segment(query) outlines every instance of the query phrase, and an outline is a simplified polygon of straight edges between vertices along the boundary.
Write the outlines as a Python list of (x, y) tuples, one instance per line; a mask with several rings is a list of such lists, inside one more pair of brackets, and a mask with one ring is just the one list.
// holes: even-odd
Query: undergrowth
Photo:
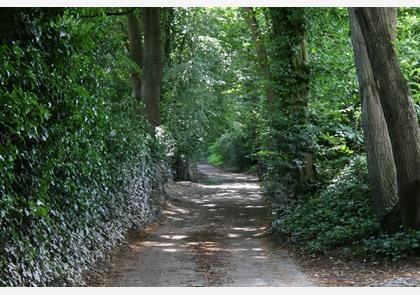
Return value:
[(420, 255), (420, 231), (407, 230), (403, 228), (398, 232), (393, 234), (382, 233), (378, 222), (373, 212), (367, 174), (366, 159), (362, 156), (357, 156), (342, 170), (340, 174), (331, 181), (330, 185), (307, 200), (301, 200), (277, 210), (277, 217), (271, 226), (273, 231), (288, 238), (291, 243), (295, 244), (301, 249), (310, 253), (320, 253), (325, 254), (337, 249), (343, 253), (347, 253), (353, 256), (369, 259), (378, 259), (397, 260), (413, 255)]

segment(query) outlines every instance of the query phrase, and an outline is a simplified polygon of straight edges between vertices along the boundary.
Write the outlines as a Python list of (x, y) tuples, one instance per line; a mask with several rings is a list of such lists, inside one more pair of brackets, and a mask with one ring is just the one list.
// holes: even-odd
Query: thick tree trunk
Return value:
[(141, 96), (145, 104), (145, 114), (152, 126), (160, 126), (160, 96), (162, 73), (163, 61), (162, 57), (163, 53), (163, 43), (161, 38), (160, 21), (160, 8), (151, 7), (142, 8), (142, 25), (144, 33), (143, 79)]
[(292, 100), (294, 101), (294, 105), (291, 111), (295, 121), (303, 124), (308, 122), (308, 107), (310, 94), (309, 89), (309, 71), (307, 65), (307, 43), (306, 34), (304, 30), (296, 30), (296, 34), (295, 39), (296, 43), (292, 45), (291, 52), (292, 62), (292, 66), (296, 80), (295, 87), (291, 92)]
[(253, 39), (255, 43), (258, 62), (261, 69), (262, 74), (265, 79), (267, 100), (272, 107), (275, 101), (275, 95), (273, 90), (270, 84), (271, 82), (271, 73), (266, 50), (263, 42), (260, 35), (260, 31), (258, 23), (256, 19), (254, 10), (250, 7), (243, 7), (243, 11), (244, 11), (243, 15), (247, 22), (251, 31)]
[(131, 60), (137, 65), (138, 69), (132, 72), (131, 77), (134, 96), (137, 102), (141, 102), (141, 87), (142, 81), (141, 77), (142, 63), (143, 54), (142, 37), (141, 27), (140, 22), (134, 11), (127, 15), (128, 34), (129, 40), (129, 52)]
[[(278, 63), (278, 67), (283, 69), (273, 73), (276, 82), (283, 85), (276, 94), (279, 96), (281, 110), (285, 116), (289, 116), (294, 124), (303, 125), (307, 124), (309, 119), (308, 114), (308, 105), (310, 96), (309, 79), (309, 70), (307, 64), (307, 41), (303, 8), (285, 8), (270, 8), (270, 13), (273, 24), (273, 38), (276, 48), (273, 59), (273, 63)], [(301, 158), (304, 163), (299, 172), (299, 180), (304, 181), (314, 179), (315, 173), (313, 162), (315, 157), (312, 153), (304, 152), (302, 159), (302, 154), (294, 155)]]
[[(307, 124), (309, 119), (308, 112), (308, 106), (310, 95), (309, 81), (307, 63), (308, 54), (307, 53), (307, 43), (306, 32), (303, 30), (296, 30), (297, 35), (296, 38), (297, 43), (292, 50), (292, 63), (295, 75), (297, 77), (296, 81), (295, 90), (291, 95), (295, 103), (292, 116), (294, 117), (294, 121), (300, 124)], [(304, 159), (303, 180), (313, 180), (315, 176), (314, 163), (314, 155), (311, 153), (304, 153)]]
[(354, 11), (360, 26), (366, 46), (368, 55), (371, 65), (373, 76), (375, 80), (388, 129), (392, 146), (397, 175), (398, 192), (403, 224), (412, 228), (420, 228), (420, 132), (410, 90), (401, 70), (388, 26), (388, 20), (386, 8), (355, 8)]
[[(349, 9), (349, 13), (351, 26), (351, 35), (355, 58), (356, 67), (362, 104), (362, 123), (364, 134), (369, 177), (374, 207), (375, 213), (382, 224), (386, 224), (389, 230), (393, 230), (399, 222), (398, 220), (383, 220), (388, 219), (392, 216), (387, 214), (387, 209), (393, 209), (398, 201), (396, 169), (392, 152), (392, 148), (387, 126), (381, 104), (377, 87), (375, 82), (362, 33), (356, 16), (353, 9)], [(396, 9), (392, 8), (388, 8), (388, 14), (392, 17), (388, 18), (389, 24), (394, 24), (396, 18), (391, 16), (396, 15)], [(390, 26), (394, 36), (396, 35), (396, 26)]]

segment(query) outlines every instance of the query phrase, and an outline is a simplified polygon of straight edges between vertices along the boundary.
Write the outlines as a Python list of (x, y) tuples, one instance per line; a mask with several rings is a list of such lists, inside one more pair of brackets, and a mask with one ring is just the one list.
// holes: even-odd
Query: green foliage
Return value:
[[(215, 127), (214, 123), (217, 111), (223, 111), (223, 98), (217, 93), (217, 88), (222, 82), (217, 73), (214, 73), (214, 68), (218, 66), (216, 62), (222, 62), (219, 56), (215, 56), (214, 60), (210, 60), (211, 55), (207, 54), (207, 60), (203, 60), (203, 56), (195, 58), (187, 62), (175, 65), (166, 71), (164, 82), (167, 88), (164, 94), (164, 99), (162, 107), (164, 115), (164, 124), (175, 140), (176, 146), (175, 145), (176, 152), (187, 156), (193, 159), (197, 157), (197, 151), (200, 151), (211, 129)], [(201, 40), (203, 46), (199, 49), (202, 53), (204, 48), (209, 48), (213, 44), (211, 40)]]
[(219, 167), (223, 167), (225, 162), (224, 155), (225, 154), (229, 155), (229, 153), (226, 153), (224, 149), (222, 149), (222, 145), (219, 138), (216, 142), (209, 146), (209, 155), (207, 159), (208, 163), (215, 166)]
[(122, 240), (127, 229), (146, 223), (157, 214), (160, 200), (158, 193), (163, 182), (160, 171), (164, 169), (162, 145), (146, 133), (146, 123), (135, 112), (134, 102), (129, 92), (129, 75), (125, 69), (126, 59), (123, 44), (118, 40), (123, 40), (124, 32), (113, 29), (116, 23), (108, 18), (98, 20), (82, 21), (77, 15), (81, 10), (67, 10), (56, 18), (45, 21), (35, 13), (31, 17), (30, 27), (42, 36), (39, 40), (33, 39), (2, 45), (0, 53), (4, 66), (0, 68), (1, 85), (0, 140), (0, 237), (0, 285), (14, 286), (21, 285), (74, 285), (83, 284), (82, 273), (114, 246)]
[(298, 202), (292, 206), (278, 209), (278, 217), (273, 223), (272, 228), (275, 232), (287, 236), (291, 242), (296, 244), (304, 250), (313, 253), (326, 253), (337, 248), (344, 250), (350, 247), (354, 255), (372, 260), (387, 259), (395, 261), (413, 255), (418, 255), (420, 250), (420, 232), (402, 228), (399, 232), (392, 234), (381, 234), (379, 224), (373, 212), (372, 201), (369, 192), (366, 162), (365, 157), (356, 156), (341, 172), (326, 189), (315, 195), (308, 200)]
[[(149, 128), (131, 95), (130, 75), (133, 65), (127, 55), (124, 17), (107, 17), (106, 8), (22, 9), (16, 16), (17, 24), (23, 24), (22, 35), (13, 42), (3, 37), (0, 42), (0, 228), (0, 285), (83, 285), (81, 274), (121, 240), (128, 228), (146, 223), (158, 212), (167, 159), (177, 157), (194, 161), (206, 156), (212, 164), (242, 170), (256, 167), (263, 182), (264, 191), (278, 213), (274, 228), (308, 251), (323, 252), (351, 244), (362, 255), (374, 257), (379, 256), (395, 260), (419, 251), (419, 232), (403, 230), (393, 235), (379, 235), (379, 226), (372, 212), (367, 177), (360, 117), (360, 103), (351, 44), (347, 10), (340, 8), (314, 8), (277, 10), (277, 14), (267, 8), (255, 8), (274, 81), (265, 81), (258, 64), (255, 43), (240, 10), (236, 8), (177, 8), (163, 13), (165, 48), (165, 62), (161, 109), (164, 124), (155, 138), (148, 133)], [(418, 9), (401, 8), (399, 16), (397, 48), (402, 67), (411, 87), (414, 100), (419, 114)], [(308, 60), (300, 72), (296, 72), (293, 44), (302, 40), (295, 35), (304, 30), (308, 41)], [(308, 152), (315, 154), (316, 180), (299, 184), (297, 175), (303, 166), (302, 156)], [(267, 107), (265, 87), (268, 83), (275, 89), (278, 102), (274, 110)], [(310, 95), (295, 95), (307, 86), (309, 80)]]
[(251, 169), (256, 163), (255, 160), (255, 155), (253, 158), (252, 147), (249, 143), (250, 138), (247, 137), (248, 134), (241, 133), (237, 130), (234, 130), (230, 133), (224, 133), (214, 144), (210, 145), (209, 150), (210, 154), (208, 158), (208, 162), (213, 165), (235, 170), (243, 171)]
[[(420, 20), (419, 8), (400, 8), (398, 11), (397, 36), (397, 47), (399, 60), (405, 76), (411, 89), (413, 101), (419, 106), (420, 104), (420, 63), (418, 58), (420, 42), (419, 38)], [(417, 108), (418, 112), (420, 115), (419, 108)]]
[[(216, 9), (175, 9), (175, 15), (173, 21), (173, 41), (171, 54), (164, 71), (164, 89), (162, 105), (163, 121), (166, 129), (173, 138), (173, 156), (178, 165), (181, 158), (187, 162), (195, 162), (202, 157), (210, 143), (214, 142), (216, 138), (228, 124), (227, 117), (231, 110), (228, 99), (233, 97), (227, 91), (230, 86), (226, 81), (230, 79), (231, 73), (231, 57), (226, 51), (226, 45), (220, 31), (221, 24), (214, 18), (221, 12)], [(230, 14), (233, 12), (228, 10), (225, 14)]]
[(315, 153), (318, 159), (317, 164), (321, 179), (331, 180), (342, 169), (355, 154), (359, 154), (364, 151), (363, 138), (361, 124), (361, 111), (352, 45), (351, 46), (348, 12), (346, 8), (333, 8), (319, 9), (311, 8), (308, 12), (308, 44), (309, 50), (308, 57), (311, 70), (311, 97), (309, 107), (315, 142)]
[[(302, 11), (295, 11), (296, 17), (304, 22), (307, 33), (308, 47), (308, 58), (309, 78), (310, 96), (308, 107), (309, 117), (307, 123), (297, 121), (281, 111), (272, 116), (272, 121), (268, 120), (261, 125), (266, 127), (260, 131), (262, 147), (259, 154), (267, 167), (264, 177), (263, 187), (266, 193), (274, 202), (281, 202), (285, 205), (293, 198), (306, 198), (305, 194), (312, 194), (330, 182), (350, 160), (355, 155), (362, 153), (364, 149), (362, 131), (360, 121), (360, 106), (351, 41), (347, 9), (337, 8), (307, 8), (302, 16)], [(302, 159), (305, 152), (313, 153), (315, 157), (315, 168), (317, 176), (314, 182), (299, 184), (295, 180), (302, 165)], [(286, 67), (289, 58), (282, 52), (276, 54), (283, 62), (277, 63), (275, 67)], [(273, 43), (274, 48), (279, 48), (283, 41), (277, 38)], [(282, 16), (276, 15), (276, 19), (282, 23), (287, 22)], [(279, 93), (287, 94), (287, 86), (285, 90), (279, 89)], [(287, 53), (287, 46), (283, 44), (282, 51)], [(277, 69), (279, 76), (285, 75), (281, 70)], [(286, 83), (294, 83), (293, 79)], [(270, 118), (268, 113), (264, 118)]]
[[(299, 142), (294, 142), (294, 134), (302, 134), (299, 129), (292, 131), (288, 137), (284, 127), (279, 129), (284, 134), (277, 147), (260, 151), (262, 158), (270, 167), (264, 175), (264, 191), (278, 211), (278, 216), (273, 225), (273, 229), (290, 237), (291, 241), (308, 251), (324, 253), (339, 248), (352, 247), (353, 253), (374, 259), (379, 257), (396, 260), (418, 252), (418, 233), (405, 230), (393, 235), (380, 235), (379, 225), (373, 213), (369, 190), (365, 160), (359, 156), (364, 150), (360, 116), (360, 100), (356, 78), (353, 51), (350, 40), (350, 33), (347, 10), (338, 8), (319, 9), (310, 7), (306, 12), (308, 36), (311, 98), (309, 103), (310, 123), (306, 126), (301, 126), (309, 130), (300, 138), (311, 138), (316, 159), (317, 176), (318, 182), (310, 184), (309, 188), (298, 191), (293, 170), (297, 167), (288, 155), (299, 146)], [(418, 37), (415, 33), (415, 28), (417, 16), (416, 9), (401, 9), (398, 24), (398, 44), (399, 56), (404, 71), (409, 79), (415, 102), (418, 91), (415, 86), (418, 60), (412, 55), (418, 51)], [(274, 130), (267, 131), (269, 143), (276, 142)], [(290, 200), (290, 196), (297, 193), (296, 197)], [(302, 146), (309, 146), (308, 141)], [(290, 143), (289, 151), (286, 147)]]
[(290, 235), (292, 241), (304, 247), (304, 249), (314, 252), (323, 252), (332, 249), (333, 247), (345, 245), (373, 234), (377, 230), (379, 225), (372, 211), (368, 185), (366, 162), (365, 157), (357, 157), (349, 163), (325, 190), (304, 202), (296, 204), (291, 208), (284, 209), (279, 218), (275, 221), (273, 225), (275, 229), (285, 234)]
[(416, 231), (412, 230), (402, 229), (401, 231), (391, 235), (389, 234), (383, 234), (378, 236), (374, 236), (363, 240), (362, 243), (364, 256), (373, 259), (377, 257), (384, 257), (390, 260), (395, 261), (412, 256), (420, 254), (420, 231)]
[[(309, 68), (306, 61), (306, 38), (307, 14), (305, 8), (270, 8), (269, 10), (271, 27), (270, 42), (268, 42), (268, 54), (271, 58), (270, 70), (272, 74), (272, 79), (271, 83), (276, 95), (277, 108), (276, 111), (277, 115), (281, 114), (283, 118), (293, 121), (281, 126), (276, 126), (276, 130), (280, 131), (289, 126), (296, 124), (301, 124), (306, 121), (307, 113), (307, 106), (309, 99)], [(274, 127), (277, 122), (273, 122)]]

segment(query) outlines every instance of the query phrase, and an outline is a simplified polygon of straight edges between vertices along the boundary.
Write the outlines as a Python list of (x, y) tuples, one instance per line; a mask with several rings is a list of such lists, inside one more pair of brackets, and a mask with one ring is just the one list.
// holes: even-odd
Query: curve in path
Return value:
[(286, 250), (264, 234), (270, 219), (270, 211), (262, 199), (259, 185), (255, 177), (242, 174), (224, 172), (207, 165), (199, 165), (198, 169), (205, 177), (202, 183), (180, 182), (169, 185), (167, 190), (171, 198), (162, 221), (145, 235), (127, 246), (128, 251), (122, 252), (106, 276), (101, 277), (99, 285), (112, 286), (256, 286), (312, 286), (305, 274), (301, 272)]

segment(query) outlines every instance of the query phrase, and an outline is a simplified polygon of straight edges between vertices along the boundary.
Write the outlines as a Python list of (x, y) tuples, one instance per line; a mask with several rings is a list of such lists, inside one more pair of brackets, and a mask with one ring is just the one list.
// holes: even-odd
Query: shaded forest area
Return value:
[(196, 163), (205, 162), (228, 170), (248, 172), (258, 176), (265, 196), (272, 206), (273, 220), (270, 231), (294, 245), (304, 253), (326, 254), (336, 252), (343, 256), (370, 261), (396, 261), (420, 255), (420, 119), (419, 8), (251, 8), (0, 8), (0, 286), (38, 285), (84, 285), (83, 273), (123, 241), (130, 228), (142, 228), (157, 218), (165, 204), (165, 185), (168, 181), (194, 179)]

